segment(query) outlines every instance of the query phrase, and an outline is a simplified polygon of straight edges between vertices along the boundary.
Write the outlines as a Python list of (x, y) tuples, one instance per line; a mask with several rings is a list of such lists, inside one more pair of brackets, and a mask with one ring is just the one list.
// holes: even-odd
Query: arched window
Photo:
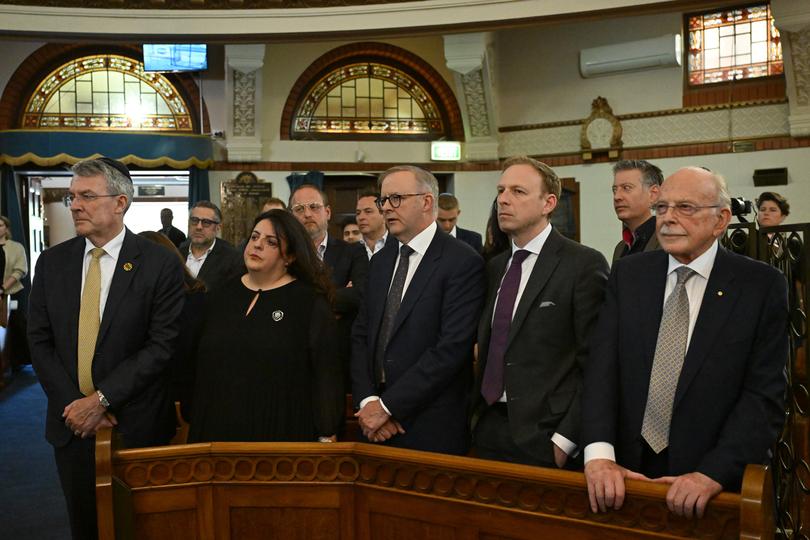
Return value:
[(300, 77), (288, 99), (282, 123), (282, 139), (315, 139), (435, 140), (445, 137), (461, 140), (462, 127), (457, 103), (448, 85), (433, 68), (411, 53), (389, 45), (373, 43), (361, 43), (338, 48), (317, 59)]
[(141, 62), (124, 56), (110, 54), (86, 56), (65, 63), (47, 75), (40, 83), (26, 104), (22, 124), (23, 128), (168, 131), (191, 132), (193, 128), (191, 117), (184, 101), (172, 83), (160, 73), (145, 72)]

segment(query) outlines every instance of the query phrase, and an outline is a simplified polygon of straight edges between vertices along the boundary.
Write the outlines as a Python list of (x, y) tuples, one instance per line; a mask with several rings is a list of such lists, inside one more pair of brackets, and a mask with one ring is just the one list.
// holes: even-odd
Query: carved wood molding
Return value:
[[(188, 484), (213, 483), (251, 483), (352, 484), (355, 488), (393, 490), (450, 502), (469, 503), (565, 519), (584, 520), (598, 526), (612, 526), (681, 537), (718, 538), (738, 537), (740, 526), (740, 509), (743, 502), (757, 497), (726, 493), (714, 498), (702, 520), (678, 518), (668, 511), (665, 500), (666, 486), (628, 480), (626, 503), (621, 510), (597, 515), (590, 511), (584, 476), (580, 473), (539, 468), (351, 443), (340, 443), (331, 445), (271, 443), (208, 443), (116, 452), (112, 460), (114, 476), (120, 478), (135, 491), (177, 487)], [(750, 472), (763, 484), (771, 479), (758, 468)]]

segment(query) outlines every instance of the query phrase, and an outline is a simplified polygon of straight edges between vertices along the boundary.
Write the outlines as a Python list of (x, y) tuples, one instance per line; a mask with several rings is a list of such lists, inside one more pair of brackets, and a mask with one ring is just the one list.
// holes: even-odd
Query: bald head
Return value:
[(658, 238), (663, 249), (683, 264), (687, 264), (707, 251), (724, 232), (731, 218), (730, 201), (725, 181), (720, 175), (698, 167), (687, 167), (678, 170), (664, 181), (656, 207), (657, 221), (656, 225)]

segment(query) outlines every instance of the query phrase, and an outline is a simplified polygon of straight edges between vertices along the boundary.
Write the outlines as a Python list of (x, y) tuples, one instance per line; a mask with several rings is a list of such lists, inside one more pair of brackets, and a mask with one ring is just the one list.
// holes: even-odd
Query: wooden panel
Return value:
[(197, 527), (195, 509), (186, 510), (139, 514), (136, 519), (135, 526), (135, 538), (139, 539), (168, 538), (175, 540), (193, 540), (197, 538), (195, 531)]
[(242, 540), (265, 539), (272, 538), (296, 540), (336, 540), (341, 537), (339, 525), (340, 519), (338, 510), (315, 509), (307, 508), (240, 507), (231, 509), (230, 516), (230, 538)]
[[(414, 518), (401, 518), (382, 513), (373, 513), (371, 517), (370, 528), (372, 540), (457, 540), (456, 532), (454, 528)], [(426, 519), (431, 519), (431, 516), (425, 516)]]

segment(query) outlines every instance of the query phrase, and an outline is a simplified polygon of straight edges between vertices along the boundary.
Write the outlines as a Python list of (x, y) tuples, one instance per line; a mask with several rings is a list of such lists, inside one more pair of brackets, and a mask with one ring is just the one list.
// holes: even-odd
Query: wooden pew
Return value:
[(110, 429), (98, 434), (96, 445), (96, 487), (100, 540), (155, 539), (249, 540), (254, 538), (370, 540), (421, 539), (495, 540), (673, 538), (768, 539), (774, 535), (771, 476), (766, 467), (748, 466), (741, 494), (722, 493), (711, 502), (703, 519), (685, 520), (668, 512), (665, 501), (666, 486), (629, 480), (624, 509), (603, 514), (590, 513), (583, 474), (355, 443), (311, 444), (273, 443), (212, 443), (120, 450), (113, 443)]

